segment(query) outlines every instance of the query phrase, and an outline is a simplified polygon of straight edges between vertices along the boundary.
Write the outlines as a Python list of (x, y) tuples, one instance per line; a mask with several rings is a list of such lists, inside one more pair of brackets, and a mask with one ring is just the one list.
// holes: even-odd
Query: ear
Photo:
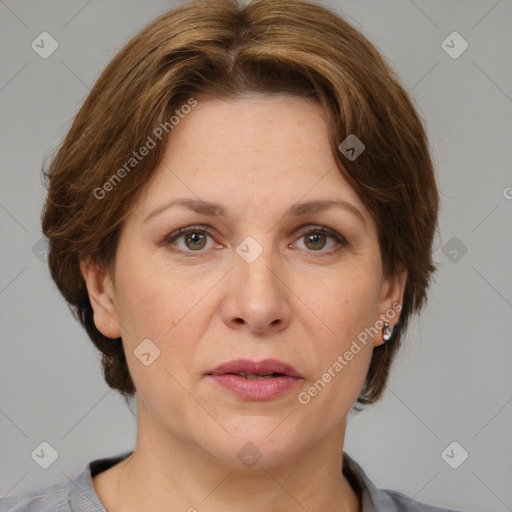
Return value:
[(80, 268), (86, 284), (90, 301), (94, 314), (94, 321), (97, 329), (105, 336), (111, 338), (117, 338), (121, 337), (121, 332), (118, 320), (117, 309), (115, 301), (115, 291), (112, 279), (109, 270), (102, 266), (89, 260), (82, 260), (80, 263)]
[[(379, 319), (383, 322), (388, 322), (390, 331), (393, 332), (393, 328), (398, 322), (400, 317), (400, 313), (402, 309), (403, 301), (408, 272), (403, 266), (399, 266), (394, 274), (388, 278), (384, 277), (383, 279), (381, 297), (379, 303)], [(384, 343), (382, 336), (375, 336), (375, 341), (374, 345), (377, 346)]]

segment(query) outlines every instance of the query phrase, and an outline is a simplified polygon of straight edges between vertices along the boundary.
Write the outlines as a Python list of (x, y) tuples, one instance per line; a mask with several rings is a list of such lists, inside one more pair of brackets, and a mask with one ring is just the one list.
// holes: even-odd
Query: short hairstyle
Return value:
[[(86, 258), (102, 266), (113, 263), (123, 222), (138, 195), (156, 170), (173, 127), (172, 117), (183, 112), (201, 93), (224, 99), (241, 98), (251, 94), (284, 93), (317, 100), (325, 110), (333, 156), (343, 176), (355, 190), (376, 222), (384, 275), (390, 276), (403, 266), (408, 272), (400, 319), (389, 342), (374, 348), (366, 379), (354, 409), (378, 401), (386, 385), (391, 364), (412, 313), (422, 310), (433, 273), (437, 269), (432, 260), (432, 244), (437, 222), (439, 198), (425, 130), (419, 116), (396, 74), (365, 36), (336, 13), (316, 3), (302, 0), (258, 0), (241, 6), (236, 0), (191, 0), (162, 15), (134, 36), (107, 65), (83, 104), (45, 173), (48, 193), (42, 216), (43, 232), (49, 241), (49, 268), (56, 285), (102, 355), (103, 375), (108, 385), (128, 398), (136, 391), (128, 368), (121, 338), (113, 339), (104, 336), (95, 326), (92, 309), (79, 263)], [(355, 135), (366, 147), (357, 159), (349, 159), (338, 147), (350, 135)], [(139, 162), (133, 152), (149, 144), (150, 138), (155, 146)]]

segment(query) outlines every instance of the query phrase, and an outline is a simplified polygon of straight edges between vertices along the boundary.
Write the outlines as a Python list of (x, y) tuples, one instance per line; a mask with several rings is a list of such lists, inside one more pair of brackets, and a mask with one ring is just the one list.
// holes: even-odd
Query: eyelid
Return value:
[[(298, 238), (299, 238), (307, 233), (312, 232), (320, 232), (327, 235), (331, 236), (336, 239), (337, 239), (340, 244), (343, 244), (348, 246), (348, 242), (346, 238), (335, 230), (326, 226), (320, 225), (308, 224), (298, 228)], [(323, 252), (328, 252), (327, 250)]]
[[(343, 247), (347, 247), (350, 245), (345, 236), (339, 233), (335, 230), (326, 226), (311, 224), (305, 224), (293, 230), (296, 234), (296, 239), (293, 243), (306, 234), (312, 232), (319, 232), (328, 236), (336, 240), (337, 246), (329, 250), (309, 251), (308, 252), (326, 255), (332, 254)], [(156, 243), (160, 246), (170, 246), (173, 241), (191, 232), (202, 232), (211, 237), (217, 243), (212, 232), (217, 232), (213, 228), (207, 225), (190, 225), (175, 230), (171, 233), (165, 235)], [(173, 249), (173, 252), (178, 252), (187, 255), (192, 255), (204, 253), (204, 250), (192, 251), (186, 251), (179, 249)]]
[[(170, 246), (172, 242), (181, 237), (191, 232), (202, 232), (206, 234), (215, 240), (215, 238), (211, 232), (215, 230), (209, 226), (205, 225), (198, 225), (194, 224), (179, 228), (170, 233), (166, 234), (160, 239), (156, 242), (158, 246)], [(184, 254), (198, 252), (196, 253), (206, 252), (204, 251), (184, 251), (180, 249), (175, 249), (174, 252), (185, 253)]]

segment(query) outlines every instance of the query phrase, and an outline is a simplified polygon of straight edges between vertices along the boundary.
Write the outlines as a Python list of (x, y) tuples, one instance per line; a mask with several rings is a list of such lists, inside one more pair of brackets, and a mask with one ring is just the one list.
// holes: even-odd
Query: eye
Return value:
[[(312, 229), (309, 227), (307, 231), (303, 231), (300, 235), (299, 240), (303, 240), (306, 248), (309, 252), (314, 252), (331, 253), (336, 251), (342, 247), (346, 247), (349, 245), (346, 239), (341, 235), (335, 231), (325, 227), (317, 226)], [(327, 250), (323, 250), (326, 246), (329, 238), (335, 242), (333, 248)]]
[(178, 247), (178, 250), (184, 252), (199, 252), (207, 246), (207, 237), (211, 237), (211, 235), (206, 228), (195, 226), (190, 226), (188, 227), (182, 228), (165, 237), (162, 241), (162, 245), (175, 245), (176, 240), (183, 241), (185, 247)]
[[(207, 248), (208, 237), (213, 238), (211, 234), (206, 227), (194, 226), (188, 226), (177, 230), (163, 238), (158, 245), (171, 246), (171, 250), (183, 253), (187, 256), (194, 256), (194, 253), (206, 252), (203, 249)], [(312, 227), (308, 225), (307, 230), (303, 230), (299, 235), (299, 240), (304, 240), (306, 252), (332, 253), (338, 250), (342, 247), (347, 247), (349, 244), (345, 238), (334, 230), (321, 226)], [(326, 246), (329, 239), (333, 241), (333, 247), (327, 250), (323, 250)], [(184, 242), (181, 246), (177, 242)]]

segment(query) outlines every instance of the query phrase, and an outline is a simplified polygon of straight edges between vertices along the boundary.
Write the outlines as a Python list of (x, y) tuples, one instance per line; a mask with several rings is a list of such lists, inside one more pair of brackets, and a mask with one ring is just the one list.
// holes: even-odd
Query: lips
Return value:
[(259, 362), (243, 359), (239, 359), (222, 364), (205, 374), (205, 378), (223, 390), (245, 401), (269, 401), (288, 394), (302, 385), (304, 378), (293, 366), (275, 359), (267, 359)]
[(229, 374), (238, 375), (244, 377), (254, 378), (263, 377), (273, 378), (281, 376), (285, 376), (297, 378), (303, 378), (303, 376), (291, 365), (276, 359), (266, 359), (258, 362), (245, 359), (238, 359), (221, 364), (206, 374), (208, 375), (219, 376)]

